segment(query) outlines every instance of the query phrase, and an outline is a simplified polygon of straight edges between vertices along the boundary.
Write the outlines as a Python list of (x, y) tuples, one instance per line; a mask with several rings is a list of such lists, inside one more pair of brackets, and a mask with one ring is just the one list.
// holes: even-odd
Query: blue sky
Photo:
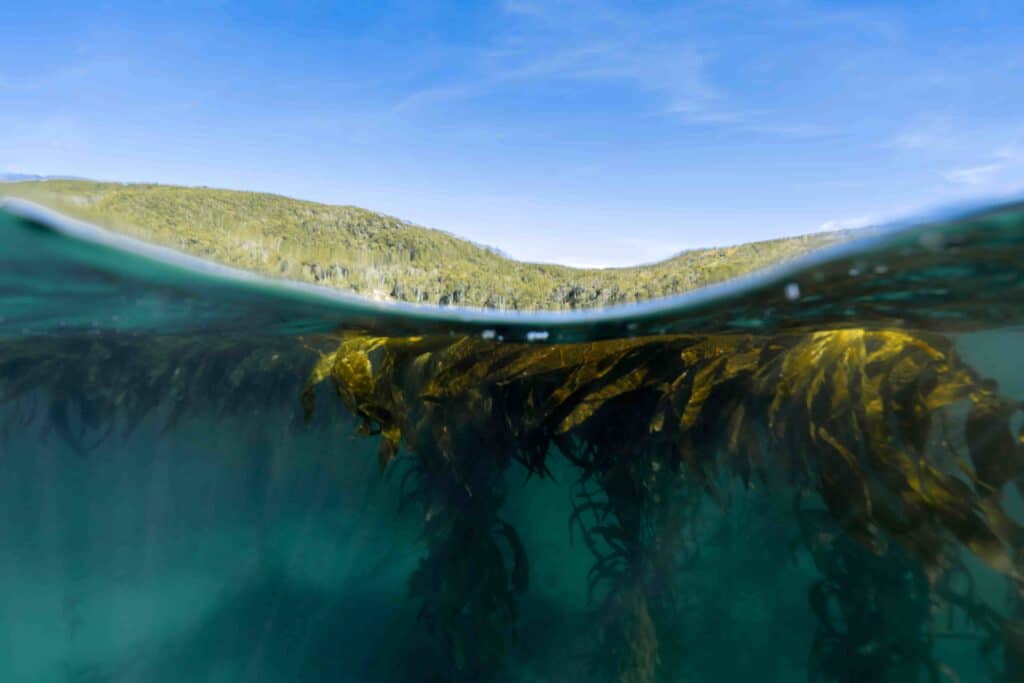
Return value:
[(620, 265), (663, 258), (684, 248), (719, 245), (875, 221), (951, 202), (1024, 191), (1024, 2), (698, 2), (509, 0), (493, 2), (147, 2), (4, 2), (0, 8), (0, 170), (262, 190), (333, 203), (356, 204), (493, 245), (518, 258), (586, 265)]

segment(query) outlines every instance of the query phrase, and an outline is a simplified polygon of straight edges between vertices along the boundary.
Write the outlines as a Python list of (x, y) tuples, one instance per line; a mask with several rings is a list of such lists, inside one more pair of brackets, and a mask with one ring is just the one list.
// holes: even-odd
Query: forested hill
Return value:
[(848, 233), (823, 233), (744, 244), (739, 246), (687, 251), (659, 263), (626, 268), (584, 269), (517, 261), (443, 231), (426, 228), (357, 207), (327, 205), (269, 194), (147, 184), (127, 184), (74, 180), (0, 182), (0, 195), (26, 198), (59, 211), (149, 241), (229, 265), (274, 276), (340, 288), (376, 298), (425, 303), (521, 310), (585, 308), (632, 302), (684, 292), (771, 265), (845, 238)]

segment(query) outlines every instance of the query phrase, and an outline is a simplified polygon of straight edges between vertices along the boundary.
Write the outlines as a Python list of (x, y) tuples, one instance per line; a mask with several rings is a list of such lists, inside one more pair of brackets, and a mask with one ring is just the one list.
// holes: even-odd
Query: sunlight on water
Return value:
[(0, 507), (0, 652), (0, 680), (35, 681), (1024, 681), (1024, 502), (1024, 372), (1024, 213), (1012, 205), (887, 232), (765, 274), (662, 302), (584, 315), (512, 315), (390, 306), (244, 276), (140, 247), (22, 206), (0, 214)]

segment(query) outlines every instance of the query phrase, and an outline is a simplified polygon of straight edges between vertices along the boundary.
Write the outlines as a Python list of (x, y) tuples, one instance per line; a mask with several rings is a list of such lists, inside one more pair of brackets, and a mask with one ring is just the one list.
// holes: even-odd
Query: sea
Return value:
[(138, 241), (18, 200), (0, 206), (0, 682), (576, 682), (1024, 682), (1024, 203), (1005, 201), (946, 209), (889, 225), (757, 273), (667, 299), (590, 311), (519, 313), (381, 302), (319, 287), (264, 278)]

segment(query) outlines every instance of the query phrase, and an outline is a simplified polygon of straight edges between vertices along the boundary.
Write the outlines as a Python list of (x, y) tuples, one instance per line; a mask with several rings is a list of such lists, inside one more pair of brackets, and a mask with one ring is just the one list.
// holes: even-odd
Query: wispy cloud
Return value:
[(985, 162), (963, 166), (956, 166), (943, 172), (942, 176), (947, 182), (962, 186), (991, 188), (1020, 180), (1024, 170), (1024, 149), (1019, 142), (1020, 134), (1011, 137), (1010, 141), (999, 145)]
[(823, 222), (819, 227), (819, 230), (824, 231), (849, 230), (871, 226), (879, 223), (878, 218), (870, 215), (864, 215), (838, 219), (834, 219)]
[(1021, 143), (1023, 131), (1019, 126), (996, 122), (979, 123), (966, 119), (959, 119), (946, 115), (933, 115), (902, 131), (888, 140), (886, 146), (911, 155), (932, 168), (931, 172), (951, 185), (990, 191), (1014, 189), (1014, 184), (1024, 179), (1024, 147)]
[(713, 58), (711, 51), (701, 47), (696, 39), (677, 27), (687, 25), (679, 15), (664, 16), (652, 13), (633, 13), (601, 3), (558, 3), (516, 0), (505, 4), (505, 9), (529, 25), (524, 34), (507, 36), (507, 48), (496, 53), (495, 64), (502, 79), (552, 79), (598, 82), (639, 90), (650, 96), (649, 113), (667, 114), (695, 124), (731, 126), (748, 123), (749, 114), (730, 102), (728, 96), (708, 78), (708, 67)]
[[(665, 115), (687, 124), (730, 128), (758, 134), (798, 138), (823, 136), (833, 131), (825, 125), (799, 121), (780, 121), (771, 112), (751, 109), (708, 75), (715, 60), (715, 50), (703, 44), (699, 33), (688, 30), (695, 7), (664, 12), (634, 11), (625, 6), (593, 0), (587, 2), (531, 0), (507, 0), (500, 6), (510, 21), (469, 63), (468, 73), (461, 78), (411, 92), (394, 105), (393, 112), (407, 114), (415, 110), (491, 92), (513, 84), (553, 81), (577, 81), (603, 84), (623, 91), (619, 101), (634, 101), (640, 113)], [(644, 94), (641, 99), (626, 91)]]
[(957, 136), (954, 132), (951, 118), (944, 116), (930, 116), (895, 134), (888, 142), (888, 146), (907, 151), (933, 151), (950, 148), (948, 147), (956, 141)]
[(667, 113), (678, 116), (688, 123), (696, 125), (721, 126), (744, 132), (789, 138), (817, 138), (832, 135), (836, 132), (832, 127), (819, 124), (805, 123), (776, 123), (770, 113), (753, 109), (747, 110), (727, 109), (719, 108), (715, 101), (701, 103), (699, 107), (693, 105), (671, 108)]
[(583, 254), (582, 258), (566, 256), (560, 262), (573, 267), (582, 268), (612, 268), (657, 262), (673, 257), (689, 247), (681, 243), (662, 239), (635, 239), (611, 238), (590, 246), (588, 252)]
[(395, 114), (401, 114), (413, 111), (417, 109), (450, 101), (462, 99), (475, 93), (481, 89), (469, 84), (461, 85), (452, 85), (427, 88), (415, 91), (402, 99), (392, 107), (391, 112)]
[(984, 165), (951, 169), (943, 173), (943, 177), (950, 183), (961, 185), (976, 186), (982, 186), (991, 183), (998, 172), (1003, 168), (1003, 164), (995, 163)]

